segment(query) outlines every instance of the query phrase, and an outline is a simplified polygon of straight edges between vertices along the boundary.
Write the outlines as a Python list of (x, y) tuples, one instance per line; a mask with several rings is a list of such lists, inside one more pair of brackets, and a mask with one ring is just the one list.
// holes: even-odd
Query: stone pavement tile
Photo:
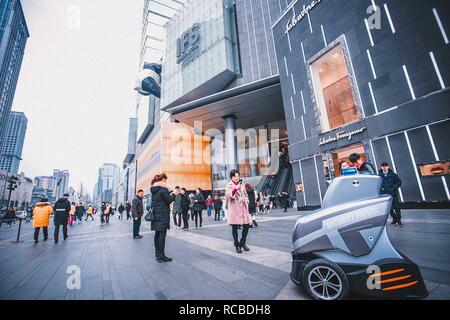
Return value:
[(150, 288), (146, 285), (144, 284), (140, 286), (130, 290), (124, 290), (122, 291), (123, 297), (123, 299), (128, 300), (156, 300), (155, 292)]
[(438, 284), (431, 289), (429, 287), (429, 296), (425, 299), (428, 300), (450, 300), (450, 286), (443, 284)]
[(192, 267), (193, 266), (202, 271), (217, 279), (226, 283), (231, 283), (240, 280), (244, 279), (248, 276), (244, 273), (238, 270), (223, 267), (215, 262), (206, 260), (200, 260), (192, 263)]
[(265, 282), (264, 279), (250, 278), (249, 277), (238, 281), (232, 284), (235, 290), (239, 289), (244, 297), (243, 299), (248, 300), (269, 300), (274, 299), (277, 294), (277, 290), (279, 287), (270, 284)]
[(90, 278), (88, 279), (82, 279), (81, 284), (81, 289), (77, 290), (71, 290), (71, 292), (74, 292), (77, 300), (103, 300), (104, 296), (103, 283), (100, 278)]
[(57, 265), (50, 277), (47, 284), (43, 288), (38, 298), (39, 299), (62, 299), (67, 294), (68, 288), (67, 282), (71, 274), (67, 273), (68, 267), (73, 266), (80, 267), (80, 260), (83, 250), (79, 249), (66, 250), (69, 248), (60, 248), (65, 250), (63, 257)]
[(137, 269), (136, 267), (130, 267), (126, 268), (118, 268), (115, 270), (116, 276), (122, 292), (132, 290), (142, 286), (145, 284), (145, 281), (141, 274)]
[(301, 286), (296, 285), (289, 279), (286, 285), (279, 293), (274, 299), (277, 300), (310, 300), (306, 293)]
[(33, 259), (29, 259), (26, 263), (21, 265), (16, 269), (4, 273), (4, 277), (0, 281), (0, 299), (12, 299), (20, 295), (24, 295), (27, 298), (33, 299), (37, 297), (53, 271), (45, 265), (48, 261), (48, 253), (45, 253), (45, 249), (38, 249), (37, 253), (40, 253)]

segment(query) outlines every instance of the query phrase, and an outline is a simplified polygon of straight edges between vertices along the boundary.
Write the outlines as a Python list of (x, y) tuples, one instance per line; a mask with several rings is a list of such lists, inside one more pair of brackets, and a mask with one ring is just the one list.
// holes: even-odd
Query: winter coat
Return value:
[(57, 225), (65, 225), (68, 223), (69, 213), (71, 209), (71, 205), (68, 199), (64, 198), (60, 198), (55, 204), (54, 209), (54, 224)]
[(228, 224), (233, 225), (239, 225), (248, 224), (252, 223), (252, 219), (248, 209), (248, 205), (249, 201), (247, 191), (246, 193), (245, 187), (240, 188), (239, 186), (235, 185), (233, 181), (231, 181), (226, 185), (226, 189), (227, 213), (227, 218)]
[(170, 205), (175, 199), (175, 194), (170, 194), (166, 183), (161, 182), (157, 182), (152, 186), (150, 190), (152, 195), (152, 201), (153, 205), (152, 208), (154, 217), (154, 221), (151, 222), (151, 230), (158, 231), (165, 231), (170, 228)]
[(394, 197), (398, 197), (398, 190), (402, 184), (402, 182), (398, 175), (395, 173), (390, 169), (389, 169), (387, 174), (386, 177), (381, 169), (379, 171), (379, 175), (382, 179), (381, 190), (380, 189), (381, 194), (388, 194), (393, 196)]
[(357, 168), (359, 173), (361, 174), (365, 174), (376, 175), (376, 170), (373, 165), (367, 162), (363, 162), (359, 168)]
[(246, 191), (248, 195), (249, 204), (248, 205), (249, 213), (256, 213), (256, 197), (254, 189), (246, 189)]
[(48, 202), (38, 202), (35, 207), (33, 211), (33, 227), (47, 227), (49, 226), (49, 222), (50, 216), (53, 212), (52, 205)]
[(125, 208), (123, 205), (120, 205), (118, 209), (118, 212), (121, 214), (124, 212)]
[(83, 216), (85, 211), (85, 210), (84, 206), (78, 205), (80, 206), (76, 206), (76, 212), (77, 216)]
[(200, 193), (201, 194), (196, 194), (193, 198), (193, 211), (194, 211), (198, 212), (203, 210), (205, 205), (205, 200), (202, 194)]
[(223, 201), (219, 198), (220, 199), (213, 200), (214, 205), (214, 209), (218, 210), (221, 209), (222, 209)]
[(208, 197), (205, 201), (207, 207), (208, 206), (212, 207), (213, 205), (213, 199), (208, 199)]
[(186, 212), (189, 210), (190, 202), (190, 201), (189, 197), (187, 193), (185, 193), (182, 197), (181, 206), (183, 211)]
[(285, 207), (289, 206), (288, 205), (288, 195), (284, 193), (283, 193), (280, 198), (280, 206)]
[(143, 216), (144, 211), (142, 198), (140, 198), (136, 196), (132, 201), (131, 212), (133, 218), (139, 218)]
[(181, 213), (182, 211), (182, 204), (183, 196), (180, 194), (175, 197), (173, 205), (173, 212), (174, 214)]
[(133, 206), (129, 203), (127, 203), (126, 206), (126, 211), (129, 212), (131, 211), (132, 207)]

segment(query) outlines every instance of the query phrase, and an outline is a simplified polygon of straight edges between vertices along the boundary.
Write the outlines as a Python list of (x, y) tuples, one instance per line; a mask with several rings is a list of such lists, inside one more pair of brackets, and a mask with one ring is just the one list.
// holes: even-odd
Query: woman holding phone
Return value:
[[(246, 245), (246, 240), (252, 219), (248, 207), (249, 201), (247, 192), (240, 178), (240, 174), (238, 170), (231, 170), (230, 175), (231, 181), (226, 184), (226, 199), (228, 211), (228, 222), (232, 227), (232, 233), (235, 247), (237, 253), (242, 253), (242, 248), (246, 251), (250, 250)], [(241, 240), (238, 239), (238, 228), (241, 224), (243, 227)]]

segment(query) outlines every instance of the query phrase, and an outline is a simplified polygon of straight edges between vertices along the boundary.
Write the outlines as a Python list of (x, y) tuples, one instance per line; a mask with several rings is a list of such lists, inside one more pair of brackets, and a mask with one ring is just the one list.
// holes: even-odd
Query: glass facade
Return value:
[(362, 114), (358, 111), (355, 100), (353, 96), (348, 71), (341, 46), (339, 45), (327, 52), (317, 60), (311, 64), (313, 83), (316, 94), (317, 103), (321, 114), (321, 121), (322, 131), (326, 132), (357, 120), (361, 118)]
[[(164, 58), (162, 98), (162, 106), (164, 107), (190, 93), (190, 99), (214, 93), (224, 87), (239, 72), (238, 68), (234, 26), (233, 20), (230, 16), (234, 11), (233, 6), (227, 6), (228, 1), (218, 0), (195, 0), (186, 7), (166, 25), (166, 48)], [(214, 82), (206, 83), (215, 78)], [(192, 93), (196, 88), (196, 94)]]

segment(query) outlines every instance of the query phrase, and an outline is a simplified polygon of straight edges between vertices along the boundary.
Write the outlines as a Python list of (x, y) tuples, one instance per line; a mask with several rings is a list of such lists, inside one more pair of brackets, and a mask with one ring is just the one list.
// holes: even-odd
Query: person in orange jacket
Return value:
[(52, 207), (47, 198), (43, 198), (40, 202), (37, 203), (33, 211), (33, 226), (35, 229), (34, 236), (35, 244), (39, 243), (38, 242), (38, 238), (41, 226), (43, 229), (44, 241), (48, 240), (48, 231), (49, 221), (50, 217), (53, 212)]

